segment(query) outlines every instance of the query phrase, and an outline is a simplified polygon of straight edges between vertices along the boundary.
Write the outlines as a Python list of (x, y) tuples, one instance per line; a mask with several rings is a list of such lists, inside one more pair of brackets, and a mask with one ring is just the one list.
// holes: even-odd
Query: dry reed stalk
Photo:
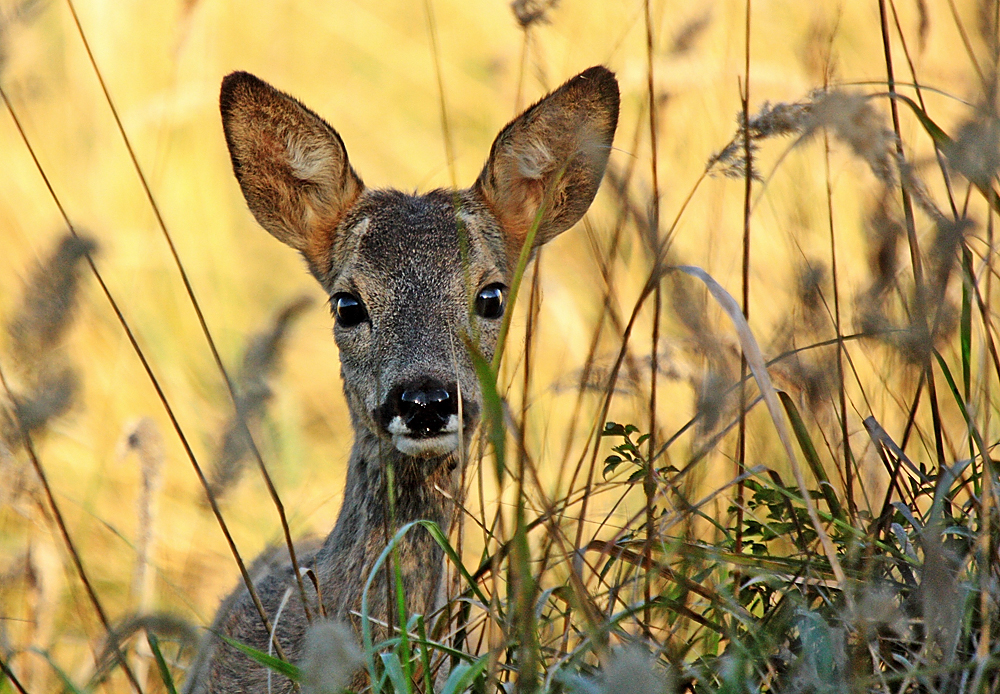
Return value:
[[(131, 163), (168, 247), (217, 368), (223, 379), (235, 408), (243, 435), (254, 457), (282, 526), (285, 542), (296, 579), (300, 598), (307, 617), (311, 621), (311, 613), (284, 508), (247, 424), (240, 416), (237, 397), (232, 381), (221, 357), (189, 278), (133, 147), (94, 55), (72, 0), (66, 0), (73, 22), (116, 125), (117, 130), (128, 152)], [(91, 268), (117, 316), (173, 424), (208, 498), (219, 525), (224, 534), (263, 624), (270, 631), (269, 620), (251, 583), (244, 562), (237, 549), (200, 467), (147, 360), (96, 267), (91, 260)], [(73, 226), (34, 153), (19, 123), (17, 127), (67, 225), (75, 236)], [(0, 89), (0, 94), (13, 116), (13, 110), (5, 94)], [(279, 657), (284, 658), (283, 648), (275, 643)]]
[[(129, 593), (132, 611), (140, 615), (152, 614), (155, 610), (154, 591), (154, 579), (156, 532), (159, 506), (158, 495), (162, 482), (161, 476), (164, 459), (162, 436), (154, 420), (148, 417), (144, 417), (125, 426), (122, 440), (119, 446), (119, 458), (123, 459), (130, 452), (135, 452), (139, 462), (141, 481), (140, 490), (136, 500), (137, 528), (135, 543), (136, 556)], [(146, 640), (141, 639), (136, 642), (133, 666), (140, 682), (149, 684), (148, 674), (153, 655)]]
[(6, 327), (11, 374), (0, 399), (0, 502), (8, 504), (37, 529), (27, 539), (21, 577), (25, 592), (26, 624), (23, 637), (20, 678), (29, 689), (41, 691), (51, 687), (52, 673), (28, 649), (47, 650), (53, 642), (53, 628), (62, 593), (62, 569), (53, 533), (53, 520), (47, 512), (44, 490), (37, 468), (18, 461), (16, 454), (30, 445), (30, 435), (44, 433), (51, 421), (69, 410), (79, 389), (79, 376), (63, 346), (77, 307), (81, 261), (96, 249), (96, 245), (89, 239), (67, 235), (61, 239), (55, 251), (35, 268), (25, 286), (21, 303)]
[[(92, 258), (88, 254), (87, 263), (112, 309), (157, 396), (165, 410), (201, 485), (206, 490), (213, 513), (240, 570), (241, 575), (261, 618), (263, 624), (269, 628), (269, 621), (250, 578), (249, 574), (220, 510), (211, 493), (202, 469), (166, 395), (135, 335)], [(48, 192), (73, 238), (80, 238), (62, 202), (40, 162), (36, 153), (6, 92), (0, 86), (0, 98), (8, 109), (20, 137), (45, 185)], [(102, 617), (102, 623), (106, 629), (110, 628), (95, 595), (89, 586), (65, 528), (59, 527), (71, 554), (76, 560), (78, 571), (98, 614)], [(125, 670), (134, 689), (138, 691), (139, 687), (130, 668), (126, 666)], [(29, 446), (28, 452), (37, 471), (41, 469)], [(290, 548), (290, 554), (294, 554), (282, 512), (283, 525)], [(213, 350), (213, 354), (217, 357), (217, 352)]]

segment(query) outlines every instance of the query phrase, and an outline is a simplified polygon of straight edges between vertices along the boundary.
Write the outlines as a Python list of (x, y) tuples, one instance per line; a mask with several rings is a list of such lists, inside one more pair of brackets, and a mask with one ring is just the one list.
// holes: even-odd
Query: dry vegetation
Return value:
[[(336, 126), (368, 184), (421, 190), (473, 181), (497, 129), (519, 108), (588, 65), (603, 63), (618, 72), (623, 112), (605, 185), (584, 222), (544, 251), (525, 276), (494, 392), (506, 416), (484, 422), (464, 527), (454, 538), (455, 600), (444, 615), (405, 616), (408, 634), (357, 652), (337, 625), (318, 625), (301, 672), (303, 690), (333, 691), (341, 663), (362, 658), (382, 691), (709, 692), (987, 692), (1000, 690), (1000, 519), (997, 495), (999, 284), (995, 222), (1000, 212), (1000, 4), (993, 0), (858, 0), (818, 3), (607, 1), (254, 3), (0, 0), (0, 374), (0, 692), (170, 691), (192, 659), (194, 639), (239, 575), (220, 520), (246, 561), (285, 536), (269, 487), (281, 497), (291, 537), (326, 533), (337, 513), (350, 439), (329, 318), (299, 261), (253, 224), (230, 172), (215, 103), (222, 75), (249, 69), (307, 102)], [(453, 677), (431, 675), (443, 662)]]

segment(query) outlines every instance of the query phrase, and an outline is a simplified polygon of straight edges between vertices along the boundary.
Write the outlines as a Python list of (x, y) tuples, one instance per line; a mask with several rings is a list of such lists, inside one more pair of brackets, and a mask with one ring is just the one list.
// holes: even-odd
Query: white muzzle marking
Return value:
[(392, 436), (393, 445), (404, 455), (421, 458), (440, 456), (454, 452), (458, 448), (459, 438), (459, 423), (457, 415), (450, 415), (445, 425), (438, 435), (430, 437), (416, 437), (398, 414), (392, 419), (387, 427)]

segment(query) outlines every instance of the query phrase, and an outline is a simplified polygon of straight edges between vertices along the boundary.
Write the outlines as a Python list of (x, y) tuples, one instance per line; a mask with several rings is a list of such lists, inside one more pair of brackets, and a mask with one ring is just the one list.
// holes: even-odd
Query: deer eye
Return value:
[(332, 298), (332, 305), (337, 324), (342, 327), (347, 328), (353, 327), (367, 320), (368, 316), (367, 310), (361, 300), (355, 296), (347, 293), (337, 293)]
[(506, 288), (502, 283), (493, 283), (480, 290), (475, 299), (474, 306), (476, 313), (484, 318), (491, 319), (498, 319), (503, 315), (505, 306), (504, 297), (504, 291)]

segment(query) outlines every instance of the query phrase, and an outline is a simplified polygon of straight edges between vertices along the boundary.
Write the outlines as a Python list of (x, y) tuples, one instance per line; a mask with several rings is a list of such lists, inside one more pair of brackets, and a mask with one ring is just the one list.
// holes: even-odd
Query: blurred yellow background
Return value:
[[(78, 0), (75, 5), (84, 32), (227, 366), (235, 371), (246, 336), (265, 327), (274, 310), (301, 293), (317, 301), (291, 331), (267, 416), (257, 436), (296, 535), (327, 532), (336, 517), (351, 438), (325, 299), (294, 253), (256, 226), (239, 193), (222, 136), (217, 103), (220, 79), (231, 70), (248, 70), (305, 102), (338, 130), (367, 185), (420, 191), (451, 185), (440, 111), (445, 104), (458, 185), (472, 184), (499, 129), (522, 108), (588, 66), (604, 63), (618, 74), (624, 96), (612, 164), (619, 172), (634, 164), (632, 196), (644, 208), (651, 190), (643, 3), (633, 0), (563, 0), (526, 33), (504, 0), (412, 0), (115, 2)], [(145, 352), (202, 464), (209, 467), (231, 405), (152, 210), (115, 125), (66, 3), (0, 1), (0, 81), (72, 222), (100, 243), (96, 263)], [(97, 591), (114, 617), (129, 612), (139, 474), (135, 459), (120, 455), (122, 434), (130, 420), (149, 415), (164, 433), (166, 466), (156, 526), (154, 605), (204, 625), (238, 574), (188, 461), (149, 382), (93, 277), (85, 272), (80, 306), (66, 348), (83, 376), (83, 396), (38, 442), (41, 459)], [(662, 228), (669, 228), (709, 161), (735, 134), (744, 61), (744, 1), (652, 2)], [(540, 461), (560, 461), (575, 390), (551, 386), (571, 382), (585, 360), (605, 289), (593, 247), (605, 248), (619, 205), (606, 185), (583, 225), (561, 237), (542, 253), (542, 290), (528, 442)], [(774, 2), (753, 2), (749, 104), (754, 112), (765, 102), (795, 102), (822, 85), (827, 45), (834, 57), (832, 81), (870, 93), (886, 91), (877, 2)], [(822, 138), (792, 149), (790, 138), (764, 144), (759, 166), (768, 182), (753, 209), (752, 324), (763, 345), (793, 305), (796, 270), (805, 258), (828, 258), (829, 240)], [(33, 267), (53, 250), (65, 227), (7, 111), (0, 115), (0, 321), (11, 320)], [(899, 19), (921, 81), (945, 93), (927, 92), (928, 112), (947, 130), (969, 112), (958, 99), (977, 100), (976, 80), (947, 3), (928, 3), (925, 33), (916, 3), (898, 3)], [(712, 177), (702, 184), (677, 225), (672, 259), (701, 266), (738, 297), (744, 182)], [(833, 144), (831, 175), (843, 297), (848, 302), (867, 275), (862, 226), (877, 189), (871, 173), (840, 144)], [(85, 669), (89, 647), (101, 633), (60, 548), (65, 583), (49, 642), (55, 659), (72, 675)], [(279, 522), (256, 471), (250, 469), (222, 506), (238, 546), (247, 559), (280, 538)], [(695, 392), (685, 376), (701, 367), (666, 303), (661, 351), (680, 377), (662, 380), (659, 411), (660, 438), (670, 435), (694, 413)], [(39, 535), (61, 548), (50, 526), (27, 504), (0, 508), (0, 577)], [(614, 300), (626, 319), (648, 271), (648, 258), (632, 227), (616, 265)], [(0, 618), (17, 647), (27, 609), (0, 585)], [(728, 451), (705, 462), (698, 497), (732, 477)], [(904, 112), (903, 137), (919, 166), (929, 163), (932, 151), (914, 118)], [(505, 379), (512, 383), (523, 350), (524, 302), (509, 345)], [(570, 462), (579, 455), (600, 403), (587, 398)], [(639, 422), (641, 403), (623, 395), (613, 404), (612, 419)], [(649, 310), (636, 328), (636, 358), (649, 355)], [(597, 361), (609, 364), (620, 342), (606, 334)], [(899, 41), (894, 45), (900, 82), (910, 81)], [(974, 1), (956, 3), (965, 22), (975, 24)], [(436, 34), (443, 92), (439, 93), (430, 29)], [(885, 418), (892, 423), (906, 415), (889, 403)], [(750, 450), (767, 452), (770, 438), (763, 433)], [(713, 305), (708, 314), (729, 333)], [(521, 406), (518, 384), (510, 401)]]

